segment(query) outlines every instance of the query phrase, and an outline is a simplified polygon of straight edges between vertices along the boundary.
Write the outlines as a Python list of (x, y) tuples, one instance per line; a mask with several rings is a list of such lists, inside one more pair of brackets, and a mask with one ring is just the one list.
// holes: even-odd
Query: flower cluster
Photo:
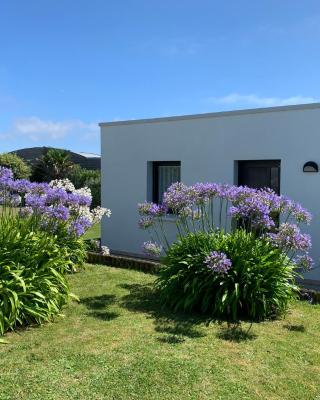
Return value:
[(154, 222), (154, 219), (152, 217), (148, 216), (147, 217), (143, 217), (139, 220), (138, 224), (140, 229), (148, 229), (153, 226)]
[(100, 207), (90, 210), (90, 206), (92, 201), (91, 191), (87, 188), (75, 189), (74, 186), (68, 179), (51, 181), (50, 183), (35, 183), (22, 179), (15, 180), (11, 170), (6, 168), (0, 167), (0, 204), (6, 207), (20, 207), (19, 214), (22, 217), (26, 217), (35, 216), (41, 220), (40, 226), (53, 230), (57, 228), (61, 224), (65, 224), (68, 232), (75, 235), (80, 236), (90, 227), (94, 224), (100, 221), (103, 215), (110, 217), (111, 211), (105, 208)]
[(204, 262), (209, 269), (219, 274), (223, 275), (227, 273), (232, 266), (232, 263), (225, 253), (216, 251), (213, 251), (206, 257)]
[(139, 213), (141, 216), (160, 217), (164, 215), (168, 212), (168, 210), (165, 206), (152, 203), (145, 202), (143, 203), (138, 204), (138, 209)]
[(156, 243), (149, 241), (145, 242), (144, 241), (143, 248), (142, 246), (143, 252), (147, 255), (154, 256), (158, 256), (161, 254), (162, 250), (162, 246), (161, 246)]
[[(164, 196), (162, 205), (146, 202), (138, 205), (139, 214), (145, 217), (155, 218), (164, 216), (169, 210), (180, 217), (198, 219), (201, 210), (202, 218), (206, 218), (206, 223), (211, 224), (210, 228), (214, 228), (216, 224), (213, 213), (206, 212), (215, 199), (226, 202), (229, 206), (227, 215), (233, 219), (249, 221), (251, 228), (258, 228), (269, 230), (275, 226), (275, 215), (286, 214), (288, 219), (292, 219), (298, 222), (310, 223), (311, 219), (311, 214), (300, 205), (282, 196), (280, 196), (270, 189), (254, 189), (246, 187), (212, 183), (197, 183), (191, 186), (187, 186), (179, 182), (170, 186)], [(145, 221), (142, 220), (139, 225), (145, 229)]]
[[(178, 234), (180, 238), (192, 232), (200, 231), (212, 232), (218, 229), (225, 231), (231, 226), (248, 230), (259, 236), (263, 235), (269, 239), (272, 244), (280, 248), (286, 253), (290, 252), (290, 259), (297, 252), (306, 253), (311, 246), (310, 236), (301, 232), (299, 227), (301, 223), (309, 224), (311, 220), (311, 214), (300, 205), (284, 196), (279, 195), (269, 188), (257, 189), (241, 186), (213, 183), (197, 183), (190, 186), (178, 182), (171, 185), (163, 196), (163, 201), (161, 205), (146, 202), (138, 205), (139, 214), (143, 218), (139, 219), (139, 228), (148, 230), (152, 229), (157, 234), (157, 238), (162, 244), (164, 249), (168, 248), (169, 242), (166, 237), (162, 220), (163, 216), (169, 212), (175, 215), (175, 220)], [(279, 221), (286, 222), (279, 225)]]
[(313, 260), (309, 255), (307, 252), (306, 254), (300, 255), (297, 256), (294, 261), (296, 265), (300, 268), (305, 271), (309, 271), (312, 270), (314, 264)]
[(172, 184), (164, 194), (163, 199), (163, 205), (174, 212), (178, 213), (190, 206), (190, 193), (189, 188), (185, 185), (179, 182)]
[(138, 211), (141, 217), (138, 222), (139, 228), (145, 230), (146, 230), (154, 226), (156, 221), (160, 219), (167, 214), (168, 210), (164, 205), (160, 205), (153, 203), (147, 202), (142, 203), (138, 204)]
[(52, 180), (49, 184), (50, 187), (60, 188), (65, 190), (69, 192), (71, 192), (75, 191), (75, 187), (71, 181), (67, 178), (65, 179), (60, 179)]
[(110, 249), (106, 246), (101, 246), (101, 254), (107, 256), (105, 255), (110, 255)]
[(111, 216), (111, 210), (109, 209), (98, 206), (98, 207), (94, 208), (96, 209), (91, 210), (91, 214), (93, 218), (93, 222), (94, 224), (98, 222), (102, 219), (103, 216), (105, 216), (108, 218), (112, 217)]
[(270, 239), (273, 244), (282, 249), (286, 251), (292, 250), (299, 251), (307, 252), (311, 247), (311, 239), (310, 235), (301, 233), (300, 229), (296, 224), (282, 223), (279, 227), (277, 233), (268, 233), (267, 235)]
[(312, 217), (311, 213), (304, 209), (300, 204), (296, 203), (292, 203), (290, 208), (288, 210), (294, 217), (296, 221), (300, 223), (300, 222), (308, 224), (311, 222)]
[(87, 229), (91, 227), (92, 225), (91, 221), (87, 218), (80, 216), (70, 222), (68, 229), (68, 232), (77, 236), (81, 236), (85, 233)]
[(272, 190), (258, 190), (245, 187), (238, 187), (229, 198), (233, 205), (229, 209), (229, 216), (239, 220), (246, 221), (254, 228), (258, 228), (269, 229), (275, 226), (273, 215), (273, 213), (277, 212), (280, 202), (280, 198)]

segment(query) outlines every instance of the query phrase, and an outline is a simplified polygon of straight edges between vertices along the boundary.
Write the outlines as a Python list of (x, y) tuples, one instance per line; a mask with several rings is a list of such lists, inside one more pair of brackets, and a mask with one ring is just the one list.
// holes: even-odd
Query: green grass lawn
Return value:
[(297, 302), (284, 320), (254, 324), (248, 333), (249, 324), (245, 323), (240, 330), (232, 330), (224, 323), (209, 323), (201, 318), (179, 315), (161, 310), (152, 289), (153, 276), (135, 271), (99, 266), (89, 266), (86, 271), (69, 277), (73, 292), (80, 297), (80, 303), (73, 302), (65, 311), (65, 318), (59, 318), (53, 323), (7, 335), (10, 345), (0, 345), (0, 399), (44, 400), (53, 399), (117, 399), (158, 400), (207, 399), (320, 399), (320, 306), (312, 306), (303, 302)]
[(99, 239), (101, 236), (101, 224), (99, 223), (90, 228), (84, 235), (84, 239)]

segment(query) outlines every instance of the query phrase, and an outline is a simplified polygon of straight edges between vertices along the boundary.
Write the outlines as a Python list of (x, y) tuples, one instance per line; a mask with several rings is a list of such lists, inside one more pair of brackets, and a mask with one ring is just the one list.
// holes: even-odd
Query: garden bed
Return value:
[[(87, 252), (87, 259), (88, 263), (93, 264), (102, 264), (115, 267), (122, 268), (132, 269), (149, 273), (153, 274), (157, 274), (160, 267), (160, 263), (154, 260), (127, 255), (113, 254), (107, 255), (103, 255), (99, 253), (91, 252)], [(320, 290), (317, 289), (317, 287), (307, 287), (311, 285), (307, 283), (306, 287), (304, 287), (304, 281), (300, 279), (298, 283), (301, 288), (301, 292), (300, 296), (301, 300), (305, 300), (313, 304), (320, 304)]]
[(285, 319), (260, 323), (244, 323), (240, 326), (229, 326), (226, 322), (216, 323), (195, 315), (191, 316), (170, 312), (161, 308), (151, 286), (155, 276), (131, 270), (96, 265), (87, 267), (86, 271), (69, 276), (72, 291), (80, 297), (80, 303), (74, 302), (65, 310), (65, 318), (60, 318), (54, 323), (6, 335), (10, 344), (0, 346), (1, 368), (1, 399), (6, 400), (18, 398), (24, 400), (49, 399), (53, 400), (70, 399), (130, 399), (148, 400), (152, 398), (161, 400), (200, 399), (314, 399), (319, 394), (320, 380), (319, 368), (320, 360), (318, 345), (320, 338), (320, 306), (311, 305), (306, 302), (295, 302)]
[(103, 255), (103, 254), (92, 252), (87, 252), (87, 259), (88, 263), (95, 264), (102, 264), (111, 266), (116, 267), (132, 269), (149, 273), (157, 273), (160, 267), (160, 263), (156, 261), (144, 258), (141, 258), (133, 256), (116, 254)]

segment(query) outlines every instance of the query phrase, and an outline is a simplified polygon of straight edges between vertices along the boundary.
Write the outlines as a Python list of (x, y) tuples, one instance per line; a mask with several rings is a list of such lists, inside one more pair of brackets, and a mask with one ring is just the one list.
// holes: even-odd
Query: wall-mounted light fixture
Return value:
[(305, 163), (303, 167), (303, 172), (317, 172), (319, 171), (318, 164), (316, 162), (312, 161), (309, 161)]

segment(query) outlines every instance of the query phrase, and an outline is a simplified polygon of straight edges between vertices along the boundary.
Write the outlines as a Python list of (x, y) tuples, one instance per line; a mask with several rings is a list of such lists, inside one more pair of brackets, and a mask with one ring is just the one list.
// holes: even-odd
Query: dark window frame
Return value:
[(159, 198), (159, 167), (164, 166), (171, 166), (175, 167), (179, 166), (180, 168), (180, 181), (181, 179), (181, 161), (153, 161), (152, 164), (152, 201), (159, 204), (162, 202)]
[(253, 159), (251, 160), (239, 160), (237, 161), (238, 165), (238, 185), (243, 185), (244, 183), (245, 178), (243, 174), (244, 172), (243, 167), (250, 165), (253, 165), (257, 167), (257, 168), (262, 167), (269, 167), (272, 175), (272, 169), (277, 169), (277, 175), (272, 178), (277, 180), (276, 184), (278, 187), (276, 191), (277, 194), (280, 195), (281, 189), (281, 159), (269, 159), (259, 160)]

